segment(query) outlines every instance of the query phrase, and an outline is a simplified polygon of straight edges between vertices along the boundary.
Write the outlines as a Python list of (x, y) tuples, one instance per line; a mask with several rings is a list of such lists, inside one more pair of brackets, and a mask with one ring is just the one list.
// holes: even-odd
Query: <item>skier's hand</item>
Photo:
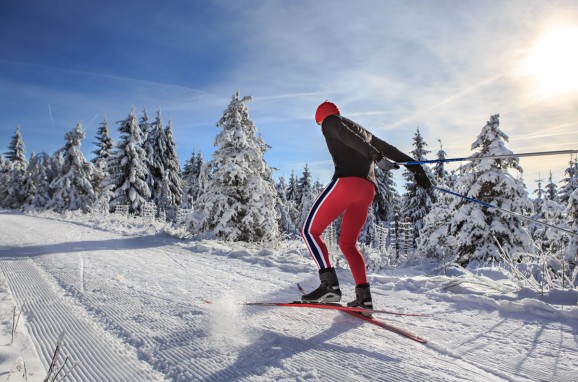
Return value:
[(384, 171), (396, 170), (400, 168), (400, 166), (396, 163), (390, 161), (383, 157), (376, 163), (379, 168)]

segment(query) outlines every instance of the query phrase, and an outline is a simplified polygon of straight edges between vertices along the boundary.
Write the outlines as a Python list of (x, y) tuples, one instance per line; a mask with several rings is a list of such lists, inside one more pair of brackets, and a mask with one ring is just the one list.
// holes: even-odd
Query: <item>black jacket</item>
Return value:
[[(374, 168), (374, 163), (385, 157), (394, 162), (406, 162), (415, 160), (395, 147), (380, 139), (358, 124), (340, 115), (330, 115), (322, 121), (322, 131), (335, 166), (333, 178), (350, 177), (359, 177), (367, 179), (377, 186)], [(417, 184), (423, 187), (429, 187), (431, 184), (422, 167), (418, 165), (405, 166), (413, 173)]]

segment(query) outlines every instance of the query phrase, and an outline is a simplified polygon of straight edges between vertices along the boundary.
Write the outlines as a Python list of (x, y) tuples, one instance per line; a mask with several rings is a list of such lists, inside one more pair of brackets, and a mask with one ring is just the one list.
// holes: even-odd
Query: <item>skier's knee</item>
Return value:
[(349, 254), (347, 253), (357, 252), (357, 249), (356, 242), (344, 241), (340, 241), (339, 244), (340, 249), (343, 254)]

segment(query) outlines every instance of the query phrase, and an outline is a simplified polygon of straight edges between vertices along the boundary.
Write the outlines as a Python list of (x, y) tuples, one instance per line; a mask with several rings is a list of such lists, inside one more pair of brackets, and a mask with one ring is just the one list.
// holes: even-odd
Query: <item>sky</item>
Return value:
[[(270, 149), (265, 157), (278, 176), (300, 175), (307, 163), (314, 177), (324, 184), (331, 179), (333, 166), (322, 135), (314, 120), (315, 107), (327, 99), (337, 104), (343, 115), (355, 120), (377, 136), (405, 152), (412, 151), (412, 140), (418, 127), (434, 159), (441, 143), (449, 158), (472, 155), (471, 146), (492, 114), (500, 114), (500, 127), (509, 137), (509, 148), (516, 153), (578, 149), (578, 2), (525, 0), (348, 1), (338, 0), (218, 0), (210, 1), (190, 0), (154, 1), (22, 0), (0, 2), (0, 152), (5, 152), (18, 125), (28, 152), (52, 153), (64, 145), (64, 135), (80, 121), (87, 135), (81, 149), (90, 160), (98, 127), (106, 119), (114, 139), (118, 137), (116, 122), (126, 118), (134, 107), (139, 118), (144, 109), (151, 118), (160, 108), (165, 125), (171, 119), (181, 164), (199, 150), (208, 161), (215, 148), (216, 125), (236, 91), (254, 98), (247, 106), (253, 122)], [(540, 177), (546, 181), (551, 170), (555, 183), (563, 178), (570, 155), (521, 158), (526, 184), (531, 191)]]

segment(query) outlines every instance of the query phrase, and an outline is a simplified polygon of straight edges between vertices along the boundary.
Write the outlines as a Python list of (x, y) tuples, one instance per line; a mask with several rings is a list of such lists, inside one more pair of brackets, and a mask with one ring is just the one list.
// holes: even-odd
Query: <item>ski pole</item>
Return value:
[(399, 165), (415, 165), (436, 163), (449, 162), (469, 161), (473, 161), (487, 159), (495, 159), (515, 157), (525, 157), (538, 156), (557, 155), (578, 153), (578, 150), (569, 149), (571, 150), (550, 151), (544, 152), (539, 152), (523, 153), (515, 154), (493, 155), (477, 157), (468, 157), (456, 158), (438, 159), (418, 161), (394, 162)]
[(454, 196), (459, 197), (474, 203), (490, 208), (494, 208), (502, 211), (519, 217), (523, 219), (544, 225), (557, 230), (563, 231), (572, 235), (578, 235), (578, 232), (571, 231), (567, 229), (563, 228), (547, 223), (534, 219), (512, 211), (472, 198), (440, 187), (432, 186), (432, 188), (437, 190)]

